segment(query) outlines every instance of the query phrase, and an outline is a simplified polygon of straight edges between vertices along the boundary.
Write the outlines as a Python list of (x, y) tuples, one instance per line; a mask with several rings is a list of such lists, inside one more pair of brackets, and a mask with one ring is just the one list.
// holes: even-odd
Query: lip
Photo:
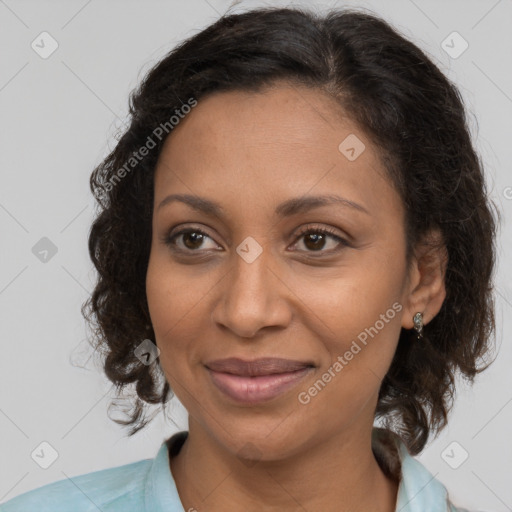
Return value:
[(246, 361), (236, 358), (225, 359), (213, 361), (205, 365), (215, 386), (224, 394), (238, 403), (255, 404), (268, 401), (284, 393), (294, 387), (314, 369), (313, 363), (274, 358), (264, 358), (251, 361)]
[(206, 363), (205, 366), (209, 369), (214, 371), (247, 377), (253, 377), (274, 374), (287, 373), (302, 369), (306, 367), (310, 367), (314, 366), (312, 362), (308, 361), (299, 361), (280, 358), (273, 358), (269, 357), (252, 360), (245, 360), (235, 357), (217, 360)]

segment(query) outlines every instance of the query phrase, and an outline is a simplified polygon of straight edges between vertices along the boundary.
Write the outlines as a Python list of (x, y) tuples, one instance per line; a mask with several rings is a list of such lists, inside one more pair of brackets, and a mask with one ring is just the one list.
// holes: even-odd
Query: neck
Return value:
[(374, 456), (371, 445), (371, 428), (365, 432), (359, 431), (342, 432), (311, 448), (281, 460), (241, 459), (223, 447), (198, 424), (189, 418), (189, 434), (180, 452), (170, 460), (172, 474), (185, 510), (232, 512), (242, 510), (259, 512), (264, 504), (265, 510), (287, 512), (299, 509), (344, 512), (355, 512), (371, 510), (377, 512), (394, 512), (396, 507), (398, 483), (385, 475)]

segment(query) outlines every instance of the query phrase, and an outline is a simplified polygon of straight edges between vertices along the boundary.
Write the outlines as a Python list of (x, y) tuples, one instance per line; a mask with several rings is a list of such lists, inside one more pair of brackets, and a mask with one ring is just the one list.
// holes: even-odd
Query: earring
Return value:
[(423, 315), (421, 312), (417, 312), (413, 317), (414, 327), (417, 333), (417, 338), (419, 342), (423, 336)]

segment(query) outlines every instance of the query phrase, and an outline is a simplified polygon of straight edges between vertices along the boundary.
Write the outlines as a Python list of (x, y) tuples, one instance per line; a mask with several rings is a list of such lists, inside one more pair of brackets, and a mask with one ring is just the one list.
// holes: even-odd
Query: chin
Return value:
[[(307, 441), (296, 429), (290, 428), (282, 418), (275, 418), (271, 421), (259, 422), (252, 417), (249, 424), (243, 427), (243, 422), (237, 424), (233, 422), (229, 429), (225, 430), (217, 424), (214, 428), (214, 435), (223, 448), (245, 461), (247, 465), (262, 461), (278, 461), (294, 455), (294, 453), (304, 449), (304, 445)], [(294, 436), (289, 436), (292, 431)], [(283, 427), (279, 429), (279, 423)]]

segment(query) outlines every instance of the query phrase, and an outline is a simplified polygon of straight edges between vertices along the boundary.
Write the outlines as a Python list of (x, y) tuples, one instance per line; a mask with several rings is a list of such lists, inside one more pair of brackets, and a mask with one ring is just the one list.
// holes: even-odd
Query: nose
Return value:
[(276, 265), (270, 265), (271, 256), (266, 249), (253, 261), (249, 263), (235, 253), (233, 257), (234, 261), (230, 269), (216, 288), (218, 295), (211, 317), (215, 323), (228, 329), (239, 337), (252, 338), (264, 327), (283, 328), (290, 323), (292, 316), (291, 303), (288, 299), (292, 293), (287, 285), (285, 276), (280, 275)]

